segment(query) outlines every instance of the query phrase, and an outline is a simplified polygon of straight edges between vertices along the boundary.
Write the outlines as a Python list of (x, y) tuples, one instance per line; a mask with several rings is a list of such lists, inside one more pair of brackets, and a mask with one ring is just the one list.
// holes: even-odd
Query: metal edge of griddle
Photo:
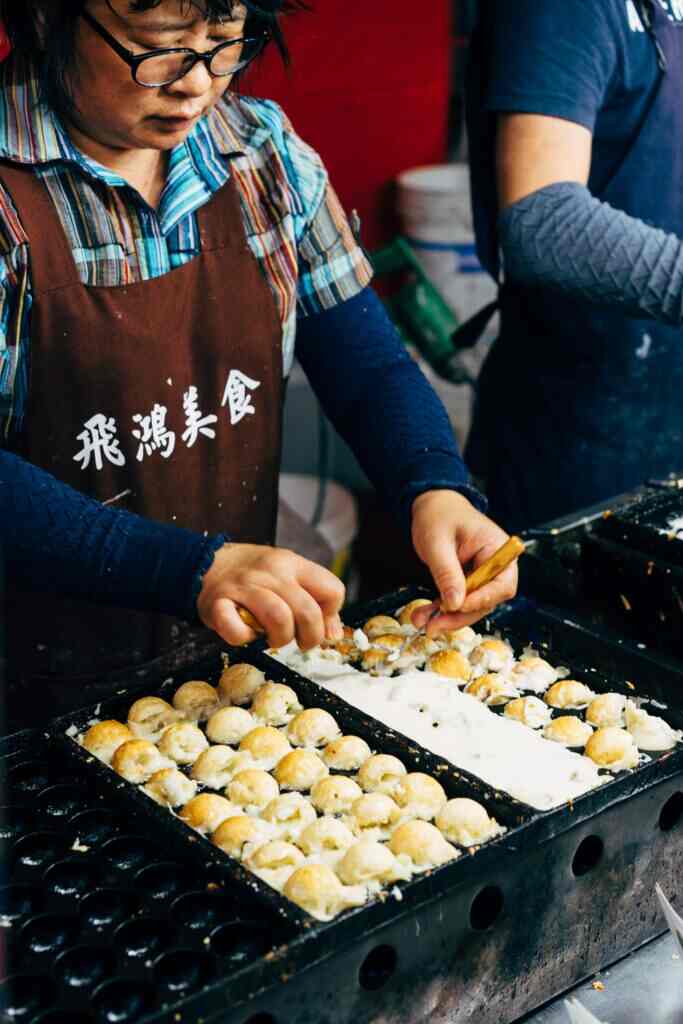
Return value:
[[(601, 812), (656, 784), (683, 772), (683, 743), (678, 748), (630, 771), (621, 773), (605, 784), (555, 808), (544, 810), (523, 804), (507, 794), (501, 792), (503, 799), (530, 811), (530, 817), (523, 826), (525, 838), (532, 833), (536, 842), (546, 842)], [(501, 606), (484, 620), (484, 628), (510, 635), (514, 632), (518, 644), (529, 645), (529, 637), (522, 638), (517, 629), (512, 630), (508, 625), (509, 618), (521, 612), (531, 614), (559, 629), (569, 630), (587, 637), (596, 645), (610, 647), (632, 660), (643, 661), (640, 650), (623, 645), (616, 645), (597, 632), (565, 617), (545, 612), (527, 598), (519, 598)], [(393, 613), (402, 605), (419, 597), (434, 598), (433, 592), (424, 587), (408, 587), (371, 601), (347, 607), (344, 612), (344, 620), (350, 625), (360, 625), (373, 615)], [(450, 764), (446, 767), (453, 774), (479, 786), (487, 784)], [(625, 686), (623, 682), (602, 673), (596, 675), (608, 689)], [(497, 841), (506, 849), (516, 853), (515, 837), (509, 833)], [(301, 679), (310, 685), (317, 686), (294, 672), (291, 683), (296, 686)], [(648, 658), (650, 665), (661, 673), (663, 665)], [(675, 708), (675, 717), (683, 728), (683, 714)], [(261, 651), (271, 663), (265, 644), (261, 641)], [(672, 667), (668, 670), (676, 677), (680, 674)], [(447, 770), (439, 779), (443, 782), (448, 774)]]
[(677, 488), (666, 490), (647, 489), (644, 493), (638, 492), (614, 503), (613, 507), (602, 515), (593, 527), (594, 534), (627, 549), (648, 556), (650, 560), (659, 561), (677, 567), (679, 571), (683, 570), (683, 542), (679, 546), (669, 533), (663, 532), (663, 526), (656, 526), (654, 521), (658, 517), (676, 512), (683, 514), (683, 490)]

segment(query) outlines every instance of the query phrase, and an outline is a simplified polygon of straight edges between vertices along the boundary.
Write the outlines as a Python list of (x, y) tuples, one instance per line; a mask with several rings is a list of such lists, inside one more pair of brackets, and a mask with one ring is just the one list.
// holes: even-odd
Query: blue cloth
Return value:
[(683, 241), (677, 236), (646, 224), (592, 197), (589, 191), (578, 183), (566, 182), (546, 187), (515, 203), (500, 216), (499, 228), (507, 279), (527, 287), (540, 286), (592, 303), (620, 310), (640, 319), (644, 316), (675, 326), (683, 325)]
[[(473, 428), (467, 450), (469, 466), (487, 480), (492, 515), (516, 531), (627, 492), (650, 477), (662, 477), (683, 467), (683, 349), (679, 328), (644, 318), (629, 304), (634, 282), (615, 295), (608, 254), (601, 286), (610, 297), (602, 305), (578, 291), (559, 293), (553, 283), (513, 279), (517, 255), (509, 253), (512, 272), (502, 291), (502, 330), (481, 375)], [(588, 190), (596, 201), (681, 239), (683, 226), (683, 20), (680, 4), (626, 0), (522, 0), (488, 3), (475, 42), (470, 87), (470, 117), (478, 241), (484, 263), (496, 274), (500, 241), (495, 186), (494, 119), (500, 112), (531, 113), (569, 120), (592, 131), (594, 143)], [(546, 250), (547, 275), (552, 274), (558, 255)], [(636, 253), (632, 252), (632, 279), (643, 272)], [(639, 9), (652, 16), (651, 31), (639, 15)], [(666, 58), (666, 73), (660, 68), (660, 54)]]
[(7, 581), (24, 590), (58, 593), (66, 597), (140, 610), (153, 610), (191, 621), (196, 619), (196, 604), (201, 578), (211, 564), (215, 552), (224, 542), (224, 537), (204, 537), (176, 527), (150, 521), (125, 511), (101, 505), (24, 460), (0, 449), (0, 549), (4, 552)]
[[(4, 549), (8, 579), (27, 590), (59, 592), (65, 596), (140, 610), (157, 611), (188, 620), (196, 618), (196, 601), (202, 577), (225, 538), (200, 536), (178, 528), (149, 521), (125, 511), (101, 505), (25, 461), (0, 449), (0, 547)], [(412, 500), (424, 491), (439, 488), (459, 490), (483, 510), (485, 501), (470, 485), (444, 408), (417, 366), (407, 353), (375, 294), (368, 288), (357, 297), (329, 311), (300, 319), (296, 351), (330, 418), (349, 442), (385, 499), (408, 527)]]
[(393, 510), (405, 529), (409, 531), (412, 501), (423, 492), (436, 489), (452, 489), (464, 494), (479, 510), (485, 510), (486, 501), (469, 483), (469, 476), (459, 452), (448, 415), (427, 379), (405, 348), (396, 329), (373, 290), (368, 287), (356, 297), (320, 315), (299, 320), (296, 353), (327, 416), (351, 448), (387, 506)]

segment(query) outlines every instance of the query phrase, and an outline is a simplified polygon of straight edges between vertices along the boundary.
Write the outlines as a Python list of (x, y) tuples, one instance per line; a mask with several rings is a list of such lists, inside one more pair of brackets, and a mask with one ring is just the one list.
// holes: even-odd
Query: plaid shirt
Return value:
[[(39, 104), (36, 79), (8, 62), (0, 80), (0, 159), (31, 165), (47, 187), (67, 235), (84, 285), (111, 288), (163, 275), (194, 258), (201, 250), (196, 213), (233, 174), (238, 188), (247, 240), (272, 289), (283, 328), (284, 372), (288, 374), (293, 359), (297, 316), (318, 313), (354, 296), (368, 284), (373, 274), (352, 233), (320, 159), (296, 134), (276, 103), (228, 94), (194, 129), (186, 141), (171, 152), (166, 185), (157, 211), (152, 210), (132, 187), (117, 175), (76, 149), (54, 112)], [(0, 411), (5, 433), (21, 424), (27, 394), (31, 312), (30, 245), (8, 193), (0, 186)]]

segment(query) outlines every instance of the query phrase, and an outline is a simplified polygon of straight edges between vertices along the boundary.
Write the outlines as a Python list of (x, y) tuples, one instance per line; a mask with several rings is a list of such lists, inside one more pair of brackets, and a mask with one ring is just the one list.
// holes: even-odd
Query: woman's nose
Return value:
[(180, 79), (172, 83), (166, 87), (166, 91), (175, 96), (200, 97), (208, 92), (212, 88), (213, 79), (206, 66), (202, 61), (198, 61), (189, 73)]

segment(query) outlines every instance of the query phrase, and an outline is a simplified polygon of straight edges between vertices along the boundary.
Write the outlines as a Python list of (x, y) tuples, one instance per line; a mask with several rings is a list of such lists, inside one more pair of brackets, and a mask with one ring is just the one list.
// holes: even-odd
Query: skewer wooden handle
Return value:
[(258, 621), (248, 609), (238, 605), (237, 610), (239, 616), (243, 623), (246, 625), (259, 635), (263, 635), (265, 631)]
[(468, 595), (481, 588), (496, 578), (525, 552), (526, 545), (518, 536), (512, 536), (494, 555), (470, 574), (466, 579), (466, 591)]

